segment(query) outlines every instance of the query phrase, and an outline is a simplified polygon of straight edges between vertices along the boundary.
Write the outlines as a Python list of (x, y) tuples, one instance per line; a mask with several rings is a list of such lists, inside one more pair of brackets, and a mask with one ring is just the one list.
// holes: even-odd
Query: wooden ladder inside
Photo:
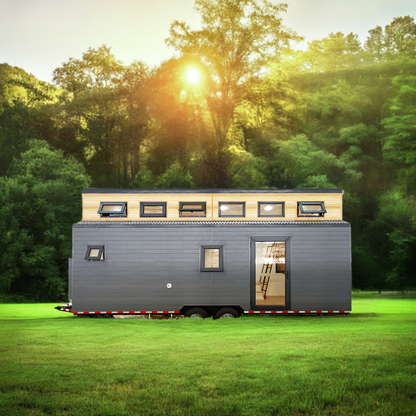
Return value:
[(264, 300), (267, 296), (267, 292), (270, 280), (270, 273), (272, 272), (273, 262), (274, 257), (273, 254), (272, 246), (268, 246), (266, 251), (266, 255), (263, 259), (263, 263), (260, 277), (258, 283), (256, 283), (256, 300)]

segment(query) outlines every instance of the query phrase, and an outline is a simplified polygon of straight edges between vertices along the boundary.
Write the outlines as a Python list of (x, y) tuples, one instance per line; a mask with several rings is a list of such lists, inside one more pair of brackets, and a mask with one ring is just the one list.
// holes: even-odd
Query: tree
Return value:
[(62, 299), (65, 295), (67, 276), (67, 260), (71, 255), (71, 225), (81, 219), (81, 189), (89, 186), (89, 179), (83, 167), (71, 157), (66, 158), (60, 150), (52, 150), (45, 141), (31, 140), (27, 151), (23, 153), (19, 159), (14, 159), (7, 176), (0, 179), (0, 294), (22, 294), (33, 300)]
[(114, 86), (122, 73), (124, 68), (121, 62), (111, 53), (111, 48), (104, 45), (96, 49), (89, 48), (87, 52), (83, 53), (82, 60), (71, 58), (59, 68), (55, 69), (53, 73), (53, 81), (58, 85), (75, 95), (85, 91), (93, 92), (99, 90), (104, 90)]
[(121, 78), (118, 82), (118, 112), (122, 117), (119, 119), (117, 145), (116, 152), (118, 156), (117, 164), (117, 171), (120, 176), (122, 171), (122, 182), (124, 186), (131, 186), (132, 182), (139, 171), (141, 167), (141, 148), (145, 140), (148, 136), (150, 131), (147, 84), (150, 71), (148, 67), (141, 62), (133, 62), (130, 66), (126, 67)]
[(366, 51), (375, 62), (381, 62), (384, 60), (385, 46), (384, 35), (383, 30), (379, 25), (377, 27), (368, 31), (369, 35), (365, 42), (365, 47)]
[(412, 58), (416, 57), (416, 24), (413, 17), (408, 16), (394, 18), (390, 24), (385, 26), (384, 30), (379, 26), (373, 29), (369, 30), (369, 35), (366, 40), (365, 45), (365, 49), (368, 57), (375, 62), (379, 62), (395, 60), (399, 58), (408, 57)]
[(390, 108), (391, 114), (382, 121), (385, 128), (386, 138), (385, 136), (384, 149), (386, 156), (396, 165), (398, 176), (409, 192), (416, 194), (416, 76), (412, 75), (399, 75), (393, 79), (392, 83), (396, 90), (396, 94), (392, 101), (392, 104)]
[(198, 66), (203, 75), (202, 92), (212, 124), (214, 140), (212, 155), (214, 159), (212, 166), (217, 172), (211, 176), (213, 182), (211, 186), (227, 186), (228, 169), (225, 165), (225, 154), (227, 138), (233, 120), (236, 107), (242, 102), (250, 89), (261, 81), (262, 71), (275, 54), (283, 47), (289, 47), (290, 41), (301, 39), (293, 32), (283, 28), (280, 13), (287, 11), (287, 5), (283, 4), (274, 5), (266, 0), (195, 0), (195, 9), (202, 17), (202, 29), (192, 30), (183, 22), (176, 21), (172, 23), (167, 44), (177, 50), (182, 56)]
[(148, 93), (147, 100), (152, 126), (146, 146), (147, 167), (157, 176), (163, 175), (169, 169), (172, 164), (179, 164), (183, 172), (189, 171), (191, 159), (201, 150), (201, 123), (199, 117), (201, 106), (195, 99), (194, 91), (183, 79), (183, 75), (185, 64), (182, 60), (170, 59), (154, 69), (149, 77), (147, 88)]
[(332, 33), (327, 37), (321, 40), (317, 40), (313, 41), (308, 44), (308, 49), (302, 56), (303, 65), (307, 71), (321, 72), (322, 71), (332, 71), (344, 68), (353, 67), (358, 67), (362, 61), (362, 48), (358, 36), (352, 33), (345, 35), (340, 32)]
[(391, 56), (398, 55), (414, 57), (416, 56), (416, 24), (413, 17), (408, 16), (394, 18), (391, 24), (385, 27), (385, 45), (387, 50), (387, 54)]
[(146, 65), (136, 62), (127, 67), (117, 60), (108, 47), (104, 45), (96, 49), (91, 48), (78, 59), (72, 58), (54, 71), (54, 81), (67, 91), (62, 98), (60, 118), (65, 129), (83, 143), (84, 152), (88, 170), (93, 177), (96, 184), (108, 186), (112, 183), (118, 185), (128, 186), (139, 169), (140, 147), (147, 133), (147, 114), (146, 105), (143, 99), (148, 71)]
[(30, 138), (40, 138), (45, 139), (43, 128), (48, 121), (44, 120), (40, 115), (45, 106), (57, 101), (58, 93), (57, 88), (45, 82), (37, 80), (33, 75), (26, 73), (23, 69), (5, 64), (0, 64), (0, 176), (5, 174), (13, 158), (19, 156), (21, 152), (27, 149), (27, 143)]
[(416, 202), (414, 197), (406, 195), (398, 189), (394, 189), (381, 198), (380, 208), (376, 215), (374, 220), (369, 222), (366, 234), (363, 240), (367, 255), (376, 267), (370, 274), (371, 278), (368, 286), (377, 288), (379, 290), (388, 289), (405, 291), (416, 287), (416, 259), (414, 254), (416, 250)]

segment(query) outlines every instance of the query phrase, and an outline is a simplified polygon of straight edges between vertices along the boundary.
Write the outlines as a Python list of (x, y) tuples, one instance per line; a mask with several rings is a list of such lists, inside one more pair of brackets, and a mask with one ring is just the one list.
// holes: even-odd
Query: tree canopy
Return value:
[(71, 223), (80, 220), (81, 190), (85, 186), (112, 188), (344, 188), (344, 218), (352, 224), (353, 262), (353, 286), (362, 289), (407, 289), (416, 287), (415, 229), (416, 207), (416, 25), (412, 16), (397, 17), (387, 26), (370, 29), (366, 41), (361, 43), (356, 34), (335, 32), (321, 39), (310, 41), (305, 51), (293, 49), (300, 37), (281, 23), (288, 6), (261, 0), (195, 0), (195, 9), (201, 17), (201, 29), (193, 30), (184, 22), (173, 21), (167, 43), (177, 55), (153, 68), (140, 61), (125, 66), (106, 45), (88, 49), (80, 58), (70, 58), (54, 71), (54, 85), (40, 81), (22, 69), (4, 63), (0, 67), (0, 297), (24, 295), (27, 299), (57, 298), (64, 292), (70, 246)]
[(71, 255), (71, 225), (80, 218), (81, 206), (81, 189), (89, 186), (90, 181), (83, 166), (71, 157), (65, 157), (61, 151), (51, 149), (45, 141), (31, 140), (28, 144), (28, 150), (22, 153), (18, 159), (14, 159), (6, 176), (0, 178), (0, 293), (20, 294), (31, 300), (44, 300), (65, 296), (67, 269), (67, 260)]

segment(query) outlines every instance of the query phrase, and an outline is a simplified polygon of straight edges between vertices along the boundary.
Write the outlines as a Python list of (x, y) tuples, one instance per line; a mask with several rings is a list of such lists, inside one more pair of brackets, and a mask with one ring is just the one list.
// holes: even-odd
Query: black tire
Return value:
[(194, 319), (204, 319), (208, 317), (209, 315), (204, 309), (197, 307), (193, 308), (192, 308), (185, 313), (185, 316)]
[(240, 314), (234, 309), (230, 307), (224, 307), (217, 311), (214, 317), (214, 319), (225, 319), (236, 318), (240, 317)]

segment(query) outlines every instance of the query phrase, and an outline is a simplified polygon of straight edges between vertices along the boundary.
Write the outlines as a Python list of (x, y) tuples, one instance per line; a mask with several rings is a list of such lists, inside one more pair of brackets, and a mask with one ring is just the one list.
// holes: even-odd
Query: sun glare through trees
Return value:
[(200, 74), (199, 70), (198, 70), (194, 68), (190, 68), (187, 70), (186, 77), (186, 78), (190, 83), (195, 84), (199, 83), (201, 78), (201, 74)]

